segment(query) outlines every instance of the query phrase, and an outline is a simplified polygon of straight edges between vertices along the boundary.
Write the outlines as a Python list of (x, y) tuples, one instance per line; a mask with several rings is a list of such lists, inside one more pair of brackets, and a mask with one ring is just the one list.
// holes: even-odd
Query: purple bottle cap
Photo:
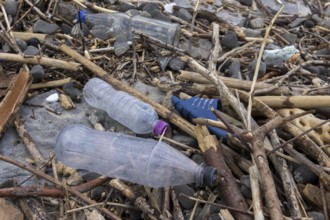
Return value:
[(164, 122), (166, 121), (158, 120), (156, 123), (156, 124), (153, 129), (153, 135), (158, 136), (162, 135), (166, 129), (170, 128), (169, 127), (168, 123)]

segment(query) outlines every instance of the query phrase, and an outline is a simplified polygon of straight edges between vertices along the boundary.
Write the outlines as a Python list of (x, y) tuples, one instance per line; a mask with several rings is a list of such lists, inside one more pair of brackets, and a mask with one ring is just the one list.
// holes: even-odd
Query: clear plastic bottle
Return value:
[(158, 116), (153, 107), (132, 96), (125, 92), (116, 90), (108, 83), (98, 78), (91, 78), (85, 85), (83, 91), (84, 97), (87, 103), (92, 106), (99, 109), (106, 111), (110, 117), (117, 121), (123, 125), (130, 129), (137, 134), (145, 134), (152, 133), (157, 136), (162, 135), (163, 133), (169, 126), (165, 121), (159, 120)]
[(105, 13), (89, 14), (85, 11), (80, 11), (80, 15), (81, 21), (93, 27), (102, 25), (106, 28), (105, 30), (110, 36), (114, 37), (121, 36), (118, 34), (124, 33), (128, 39), (132, 39), (133, 36), (132, 31), (141, 32), (146, 35), (153, 37), (164, 42), (175, 46), (178, 44), (181, 30), (179, 25), (175, 23), (171, 23), (158, 20), (138, 15), (131, 17), (124, 13), (117, 12), (111, 13)]
[(58, 135), (55, 151), (57, 158), (68, 166), (78, 169), (84, 169), (114, 178), (117, 178), (131, 182), (149, 186), (155, 188), (194, 183), (200, 186), (205, 185), (213, 186), (216, 182), (217, 177), (217, 173), (215, 168), (203, 165), (199, 165), (175, 149), (165, 143), (156, 141), (152, 139), (147, 139), (111, 132), (106, 132), (98, 131), (82, 125), (75, 125), (66, 128)]

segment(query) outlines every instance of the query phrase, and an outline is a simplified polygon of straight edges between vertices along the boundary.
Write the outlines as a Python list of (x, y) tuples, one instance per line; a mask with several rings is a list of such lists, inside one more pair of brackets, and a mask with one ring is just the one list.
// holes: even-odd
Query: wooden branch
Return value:
[(23, 101), (24, 100), (32, 81), (28, 72), (24, 71), (21, 70), (20, 72), (13, 80), (7, 93), (3, 100), (1, 101), (0, 106), (0, 138), (7, 125), (10, 121), (14, 119), (14, 116), (19, 109), (19, 107)]
[[(305, 198), (306, 198), (320, 209), (322, 209), (322, 199), (321, 192), (319, 188), (311, 184), (307, 184), (304, 188), (303, 190), (303, 194)], [(327, 211), (330, 212), (330, 194), (329, 192), (325, 192), (325, 198), (327, 205)]]
[(63, 86), (63, 85), (72, 81), (72, 78), (70, 77), (67, 78), (59, 80), (49, 81), (42, 83), (36, 83), (31, 85), (30, 88), (31, 89), (36, 89), (47, 88), (51, 88)]
[(253, 201), (253, 204), (252, 204), (254, 212), (254, 219), (261, 220), (265, 219), (264, 218), (262, 207), (262, 199), (260, 190), (259, 185), (259, 181), (257, 167), (254, 165), (249, 168), (249, 172), (251, 188)]
[(54, 67), (67, 70), (76, 71), (80, 69), (80, 64), (72, 62), (63, 61), (61, 60), (44, 57), (36, 57), (38, 56), (26, 58), (25, 57), (18, 54), (2, 53), (0, 53), (0, 59), (6, 60), (7, 61), (11, 61), (23, 63), (37, 64)]
[(326, 107), (330, 107), (330, 96), (256, 96), (259, 100), (263, 102), (270, 107), (275, 108), (305, 108), (309, 109), (311, 108)]
[(117, 89), (128, 93), (133, 96), (134, 96), (151, 105), (157, 112), (157, 113), (177, 126), (190, 135), (194, 137), (195, 135), (194, 126), (180, 116), (158, 103), (145, 96), (138, 92), (134, 89), (113, 77), (101, 68), (75, 51), (63, 44), (58, 47), (60, 50), (73, 58), (84, 66), (97, 76), (103, 79), (109, 83)]
[(24, 32), (12, 32), (15, 38), (20, 39), (25, 41), (31, 39), (31, 38), (35, 38), (39, 40), (40, 42), (44, 41), (47, 35), (45, 34), (36, 33)]
[(27, 131), (24, 125), (24, 123), (21, 117), (19, 116), (17, 116), (14, 122), (17, 132), (28, 150), (34, 161), (36, 165), (37, 170), (44, 172), (46, 169), (47, 160), (43, 157), (33, 140)]

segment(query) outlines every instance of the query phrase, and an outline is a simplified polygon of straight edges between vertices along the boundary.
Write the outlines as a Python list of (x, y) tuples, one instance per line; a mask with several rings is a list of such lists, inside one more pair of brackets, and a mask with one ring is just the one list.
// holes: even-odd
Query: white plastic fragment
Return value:
[(172, 14), (173, 12), (173, 7), (177, 4), (175, 3), (170, 3), (165, 5), (164, 6), (165, 12), (170, 13)]
[(265, 50), (263, 55), (263, 59), (267, 64), (267, 61), (276, 60), (281, 60), (282, 62), (286, 61), (296, 53), (299, 52), (293, 45), (289, 46), (288, 46), (281, 49), (267, 50)]
[(59, 99), (59, 94), (57, 93), (55, 93), (51, 95), (46, 98), (46, 102), (57, 102)]

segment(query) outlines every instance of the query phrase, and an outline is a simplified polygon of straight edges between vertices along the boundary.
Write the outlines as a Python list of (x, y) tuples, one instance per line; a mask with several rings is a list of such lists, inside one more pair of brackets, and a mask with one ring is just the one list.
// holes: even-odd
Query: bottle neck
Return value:
[(194, 176), (195, 182), (197, 186), (202, 186), (206, 185), (211, 187), (215, 185), (217, 180), (217, 171), (214, 167), (206, 166), (206, 165), (202, 163), (195, 168)]

